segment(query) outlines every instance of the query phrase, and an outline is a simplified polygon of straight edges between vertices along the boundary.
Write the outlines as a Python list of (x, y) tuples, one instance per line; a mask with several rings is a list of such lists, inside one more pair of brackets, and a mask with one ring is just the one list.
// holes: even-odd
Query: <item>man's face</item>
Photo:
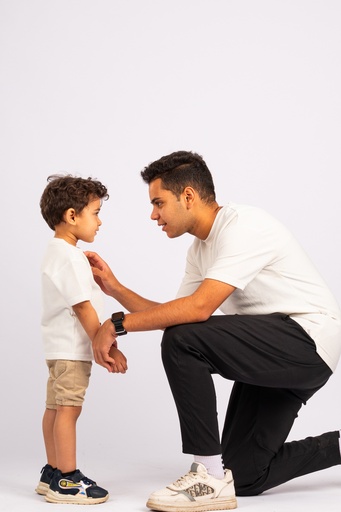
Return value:
[(162, 188), (162, 183), (160, 178), (153, 180), (149, 185), (149, 192), (151, 203), (153, 207), (151, 215), (151, 219), (157, 221), (158, 226), (162, 226), (162, 230), (166, 233), (169, 238), (175, 238), (189, 231), (190, 221), (190, 213), (186, 205), (186, 198), (184, 192), (179, 199), (170, 191)]

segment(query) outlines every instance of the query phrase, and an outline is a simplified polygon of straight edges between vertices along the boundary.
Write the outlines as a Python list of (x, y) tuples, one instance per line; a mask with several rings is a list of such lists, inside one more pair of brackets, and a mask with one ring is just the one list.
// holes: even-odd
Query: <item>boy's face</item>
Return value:
[(102, 223), (99, 217), (99, 213), (101, 208), (101, 202), (99, 198), (95, 198), (89, 202), (87, 206), (82, 210), (80, 214), (76, 214), (75, 217), (76, 223), (74, 233), (78, 240), (81, 240), (89, 243), (93, 242), (96, 235)]

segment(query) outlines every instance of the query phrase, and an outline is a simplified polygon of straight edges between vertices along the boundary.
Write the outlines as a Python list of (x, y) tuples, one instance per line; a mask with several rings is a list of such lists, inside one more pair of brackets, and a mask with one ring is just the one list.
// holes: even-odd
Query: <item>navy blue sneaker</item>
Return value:
[(109, 496), (108, 491), (100, 487), (92, 480), (86, 477), (78, 470), (71, 476), (63, 477), (60, 471), (56, 470), (51, 480), (50, 486), (45, 496), (46, 501), (53, 503), (68, 504), (85, 504), (85, 505), (102, 503), (106, 501)]
[(53, 476), (55, 470), (53, 469), (51, 465), (47, 464), (42, 468), (41, 472), (41, 476), (38, 485), (35, 490), (38, 494), (42, 495), (46, 495), (49, 489), (50, 483)]

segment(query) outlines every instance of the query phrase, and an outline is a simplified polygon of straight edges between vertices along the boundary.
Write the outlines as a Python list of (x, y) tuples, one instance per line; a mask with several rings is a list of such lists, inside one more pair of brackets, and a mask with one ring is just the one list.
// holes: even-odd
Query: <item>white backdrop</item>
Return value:
[[(220, 205), (230, 200), (262, 206), (291, 228), (311, 256), (340, 303), (340, 178), (341, 2), (333, 0), (0, 0), (0, 60), (2, 223), (1, 380), (0, 465), (9, 460), (31, 460), (40, 468), (45, 462), (40, 425), (44, 407), (46, 372), (40, 337), (40, 260), (52, 233), (40, 217), (39, 200), (49, 174), (62, 171), (96, 177), (107, 184), (111, 198), (102, 207), (103, 225), (94, 243), (83, 248), (96, 250), (109, 262), (122, 282), (149, 298), (162, 301), (173, 298), (184, 269), (185, 255), (191, 236), (170, 240), (151, 222), (148, 189), (138, 174), (151, 161), (177, 149), (193, 150), (202, 154), (213, 174)], [(116, 464), (123, 458), (136, 465), (178, 462), (182, 456), (178, 420), (160, 360), (160, 332), (128, 334), (119, 344), (129, 359), (129, 372), (124, 376), (111, 375), (96, 365), (79, 425), (79, 458), (81, 467), (107, 460)], [(290, 436), (300, 437), (341, 428), (340, 391), (341, 376), (338, 370), (325, 388), (302, 411)], [(222, 421), (231, 384), (216, 378), (220, 420)], [(108, 314), (120, 306), (107, 299)]]

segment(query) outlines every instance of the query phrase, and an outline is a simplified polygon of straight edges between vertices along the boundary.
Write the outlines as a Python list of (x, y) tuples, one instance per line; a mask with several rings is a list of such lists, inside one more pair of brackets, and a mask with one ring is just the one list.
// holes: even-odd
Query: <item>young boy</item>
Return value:
[[(55, 233), (54, 238), (50, 240), (42, 265), (42, 334), (46, 361), (49, 369), (49, 376), (47, 387), (46, 409), (43, 418), (43, 433), (48, 463), (42, 468), (41, 477), (35, 492), (44, 495), (47, 502), (60, 503), (87, 504), (102, 503), (108, 499), (108, 492), (86, 477), (76, 467), (76, 423), (81, 411), (86, 390), (88, 386), (93, 356), (91, 343), (99, 329), (103, 298), (101, 290), (94, 280), (89, 262), (77, 244), (79, 240), (89, 243), (93, 242), (101, 223), (99, 216), (102, 201), (109, 197), (105, 186), (98, 181), (79, 177), (54, 175), (48, 178), (48, 183), (41, 197), (40, 206), (42, 215), (48, 225)], [(126, 358), (118, 349), (115, 341), (110, 353), (115, 360), (113, 371), (117, 373), (125, 373), (127, 369)]]

